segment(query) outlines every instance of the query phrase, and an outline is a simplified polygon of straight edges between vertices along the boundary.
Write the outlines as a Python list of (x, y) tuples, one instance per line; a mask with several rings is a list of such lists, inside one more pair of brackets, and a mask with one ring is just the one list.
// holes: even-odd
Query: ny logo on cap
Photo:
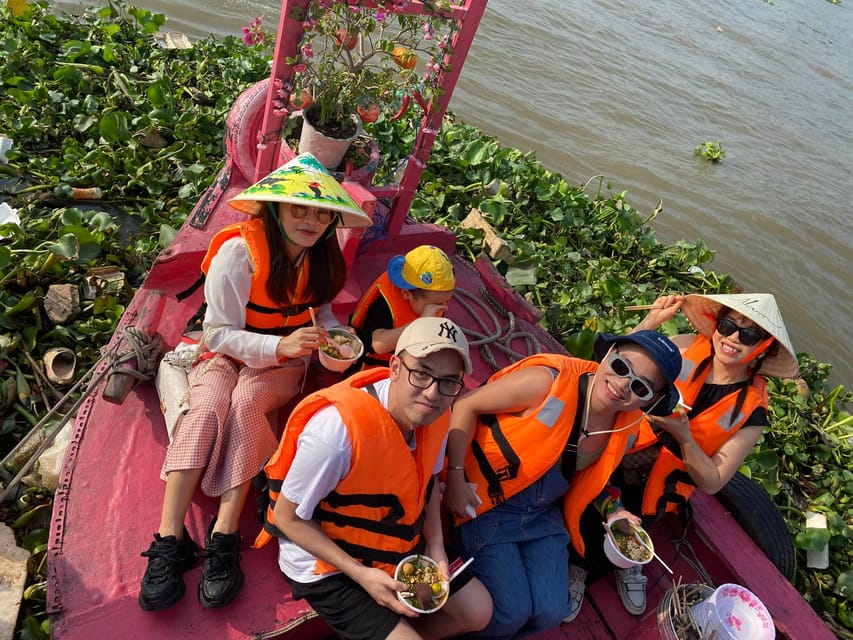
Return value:
[(457, 328), (453, 325), (448, 322), (442, 322), (439, 326), (439, 337), (445, 336), (454, 342), (457, 342)]

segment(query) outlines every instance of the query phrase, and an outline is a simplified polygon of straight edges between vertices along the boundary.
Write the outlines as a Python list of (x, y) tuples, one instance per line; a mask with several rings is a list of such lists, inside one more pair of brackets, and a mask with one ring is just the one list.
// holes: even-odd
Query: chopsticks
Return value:
[(448, 582), (452, 581), (456, 577), (466, 568), (473, 562), (474, 558), (473, 556), (470, 558), (453, 571), (451, 573)]
[(631, 311), (650, 310), (662, 308), (660, 306), (652, 304), (645, 304), (643, 305), (630, 305), (623, 307), (623, 311)]
[(309, 306), (308, 308), (312, 323), (313, 327), (316, 328), (318, 327), (314, 310), (312, 306)]

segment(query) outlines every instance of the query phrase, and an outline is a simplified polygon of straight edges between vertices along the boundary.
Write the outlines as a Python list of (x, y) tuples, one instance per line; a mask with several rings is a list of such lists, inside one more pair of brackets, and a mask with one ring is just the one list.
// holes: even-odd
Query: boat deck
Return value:
[[(163, 612), (143, 612), (135, 602), (146, 560), (138, 554), (148, 546), (158, 522), (164, 487), (158, 476), (168, 440), (153, 384), (144, 384), (130, 394), (120, 408), (93, 395), (78, 415), (57, 497), (50, 543), (49, 607), (54, 638), (83, 639), (98, 637), (107, 629), (114, 638), (189, 638), (204, 635), (220, 638), (258, 638), (279, 636), (309, 640), (329, 637), (329, 631), (303, 602), (294, 602), (277, 566), (275, 544), (260, 550), (248, 549), (258, 525), (252, 504), (247, 505), (240, 528), (245, 537), (242, 562), (246, 577), (245, 589), (234, 604), (221, 610), (202, 609), (194, 593), (202, 571), (200, 565), (185, 574), (188, 592), (179, 604)], [(716, 584), (731, 581), (749, 587), (768, 605), (779, 629), (779, 638), (818, 639), (824, 627), (817, 617), (802, 619), (808, 607), (714, 499), (696, 495), (697, 522), (687, 539)], [(499, 336), (474, 351), (475, 371), (465, 382), (472, 389), (494, 371), (530, 348), (562, 352), (560, 344), (532, 322), (536, 315), (503, 286), (486, 265), (473, 266), (454, 256), (460, 295), (452, 301), (447, 315), (468, 329), (475, 344), (483, 336)], [(186, 233), (179, 248), (160, 259), (122, 320), (122, 326), (151, 321), (169, 346), (174, 345), (187, 317), (198, 305), (201, 292), (180, 303), (174, 295), (194, 282), (209, 230)], [(542, 640), (573, 637), (615, 640), (658, 637), (655, 605), (673, 583), (657, 562), (646, 566), (649, 580), (649, 611), (642, 617), (630, 616), (622, 607), (609, 576), (590, 587), (582, 613), (574, 622), (535, 636)], [(453, 252), (452, 235), (433, 225), (406, 225), (394, 252), (378, 250), (378, 243), (369, 253), (355, 257), (350, 277), (334, 308), (344, 320), (361, 290), (384, 269), (391, 255), (427, 241)], [(698, 581), (696, 570), (671, 542), (682, 534), (677, 523), (663, 521), (652, 527), (656, 548), (683, 583)], [(187, 526), (194, 539), (201, 540), (217, 504), (199, 492), (187, 518)], [(314, 387), (328, 385), (340, 378), (313, 361), (309, 379)], [(706, 531), (714, 531), (722, 540), (709, 539)]]

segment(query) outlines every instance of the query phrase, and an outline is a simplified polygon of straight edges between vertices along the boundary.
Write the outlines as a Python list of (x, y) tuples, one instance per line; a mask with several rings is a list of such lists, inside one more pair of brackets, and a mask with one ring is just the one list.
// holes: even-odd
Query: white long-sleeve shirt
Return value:
[[(252, 274), (254, 267), (243, 239), (237, 236), (224, 242), (212, 260), (204, 283), (204, 294), (207, 306), (203, 324), (206, 345), (209, 350), (224, 354), (240, 360), (250, 367), (261, 368), (278, 364), (276, 349), (281, 336), (256, 333), (245, 329), (246, 319), (246, 307), (250, 294)], [(317, 323), (324, 328), (340, 326), (328, 303), (316, 308)]]

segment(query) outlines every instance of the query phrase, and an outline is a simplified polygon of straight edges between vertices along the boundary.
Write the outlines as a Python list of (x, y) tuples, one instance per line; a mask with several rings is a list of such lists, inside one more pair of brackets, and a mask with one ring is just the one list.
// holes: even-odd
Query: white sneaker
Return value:
[(636, 565), (628, 569), (618, 569), (616, 583), (618, 593), (625, 608), (630, 614), (639, 615), (645, 612), (646, 606), (646, 589), (647, 577), (642, 574), (642, 565)]
[(585, 580), (588, 573), (585, 569), (569, 564), (569, 571), (570, 587), (569, 594), (572, 608), (570, 614), (562, 619), (566, 623), (573, 621), (578, 615), (584, 600), (585, 586)]

